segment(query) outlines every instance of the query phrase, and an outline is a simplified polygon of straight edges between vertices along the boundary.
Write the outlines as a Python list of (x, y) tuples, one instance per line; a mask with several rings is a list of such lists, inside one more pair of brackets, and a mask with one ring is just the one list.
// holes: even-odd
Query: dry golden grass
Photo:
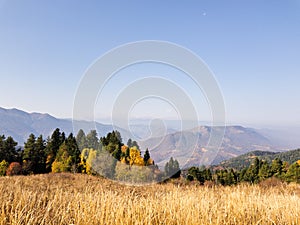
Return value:
[(147, 224), (151, 225), (158, 224), (241, 224), (300, 224), (300, 186), (295, 184), (291, 185), (280, 184), (273, 187), (241, 185), (233, 187), (225, 187), (170, 184), (158, 184), (140, 187), (122, 185), (100, 178), (84, 175), (62, 174), (52, 174), (23, 177), (0, 177), (0, 225), (35, 224), (55, 225), (66, 224), (85, 224), (90, 225), (97, 224)]

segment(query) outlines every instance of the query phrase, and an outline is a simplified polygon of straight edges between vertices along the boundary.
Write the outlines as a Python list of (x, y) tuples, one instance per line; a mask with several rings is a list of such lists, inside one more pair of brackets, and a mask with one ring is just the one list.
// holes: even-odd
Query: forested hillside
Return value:
[(126, 146), (122, 141), (121, 134), (117, 131), (113, 131), (104, 136), (99, 139), (96, 131), (92, 130), (86, 135), (83, 130), (80, 130), (75, 138), (72, 133), (67, 136), (57, 128), (47, 140), (44, 140), (42, 134), (36, 138), (34, 134), (30, 134), (22, 150), (16, 148), (17, 144), (12, 137), (0, 136), (0, 175), (17, 175), (21, 174), (26, 175), (46, 173), (72, 172), (75, 173), (85, 173), (91, 175), (97, 175), (120, 181), (129, 182), (147, 182), (160, 181), (170, 177), (177, 177), (181, 174), (178, 161), (171, 158), (165, 165), (164, 171), (160, 171), (151, 157), (148, 148), (142, 152), (137, 142), (129, 139)]
[(69, 172), (100, 176), (122, 182), (131, 183), (148, 183), (165, 181), (171, 178), (177, 178), (182, 177), (189, 181), (197, 181), (201, 184), (208, 182), (212, 182), (216, 184), (227, 185), (237, 184), (241, 182), (258, 183), (272, 177), (288, 182), (300, 182), (300, 149), (282, 153), (274, 153), (255, 151), (222, 163), (218, 166), (198, 167), (194, 166), (181, 172), (179, 162), (171, 157), (166, 163), (163, 168), (159, 168), (151, 157), (148, 149), (142, 151), (139, 145), (136, 141), (129, 139), (127, 144), (123, 144), (121, 134), (117, 131), (110, 132), (105, 136), (99, 138), (97, 133), (94, 129), (86, 135), (83, 130), (79, 131), (76, 137), (71, 133), (67, 136), (57, 128), (47, 140), (44, 140), (42, 135), (36, 137), (31, 133), (24, 145), (24, 149), (16, 149), (17, 144), (12, 137), (0, 136), (0, 175), (26, 175), (46, 173), (52, 173)]
[(237, 157), (232, 158), (228, 160), (221, 162), (220, 165), (226, 168), (241, 169), (245, 167), (249, 167), (254, 161), (256, 157), (259, 159), (266, 161), (270, 163), (273, 160), (277, 158), (281, 159), (281, 160), (291, 164), (295, 162), (300, 159), (300, 149), (295, 149), (297, 150), (292, 150), (284, 152), (277, 152), (257, 151), (253, 151), (242, 155)]

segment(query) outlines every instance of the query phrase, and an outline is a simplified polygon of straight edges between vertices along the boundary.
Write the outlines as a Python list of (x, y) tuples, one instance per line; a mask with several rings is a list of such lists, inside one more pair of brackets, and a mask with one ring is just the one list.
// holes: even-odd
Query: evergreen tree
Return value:
[(25, 174), (33, 174), (35, 170), (36, 162), (36, 154), (35, 143), (36, 139), (35, 135), (31, 133), (29, 136), (29, 137), (25, 143), (24, 147), (23, 156), (22, 154), (23, 165), (22, 167), (24, 175)]
[(123, 146), (122, 140), (120, 132), (116, 131), (111, 131), (113, 132), (109, 132), (106, 136), (107, 137), (104, 137), (100, 138), (100, 140), (103, 145), (104, 146), (108, 146), (110, 144), (115, 145), (119, 145), (120, 147)]
[(38, 173), (45, 173), (46, 171), (46, 155), (45, 148), (46, 150), (45, 140), (44, 140), (42, 135), (40, 135), (37, 139), (35, 144), (35, 148), (36, 154), (35, 153), (36, 167), (35, 172)]
[(278, 177), (280, 177), (282, 173), (283, 167), (283, 161), (282, 163), (281, 159), (277, 158), (273, 160), (271, 165), (271, 169), (273, 176)]
[(85, 134), (83, 130), (81, 129), (80, 129), (76, 137), (77, 144), (80, 151), (81, 151), (89, 146), (87, 144), (87, 139)]
[(115, 149), (112, 153), (112, 156), (119, 161), (120, 161), (122, 153), (121, 148), (117, 145), (115, 145)]
[(148, 166), (149, 164), (150, 154), (148, 148), (147, 148), (144, 154), (144, 158), (143, 156), (145, 166)]
[(99, 141), (96, 130), (91, 130), (89, 134), (86, 137), (87, 143), (87, 147), (90, 148), (97, 149), (95, 150), (99, 149)]
[(259, 180), (264, 180), (272, 176), (272, 172), (270, 166), (268, 162), (263, 162), (262, 165), (259, 170), (258, 177), (259, 175)]
[(290, 166), (285, 176), (286, 181), (289, 182), (295, 182), (300, 183), (300, 166), (297, 162), (290, 165)]
[(46, 170), (47, 172), (51, 172), (52, 163), (53, 163), (56, 157), (56, 155), (60, 147), (65, 140), (65, 134), (60, 132), (59, 128), (57, 128), (52, 134), (50, 140), (48, 140), (46, 148), (46, 153), (47, 157), (46, 164)]
[(135, 141), (132, 142), (132, 147), (136, 147), (139, 151), (140, 149), (140, 148), (137, 142)]
[(132, 144), (132, 139), (130, 137), (127, 142), (127, 145), (129, 149), (132, 147), (133, 147)]
[(41, 135), (36, 139), (35, 135), (31, 133), (25, 144), (23, 153), (22, 157), (23, 161), (23, 167), (22, 165), (23, 173), (26, 174), (30, 174), (34, 173), (34, 174), (47, 172), (46, 171), (46, 156), (45, 151), (46, 145), (45, 147), (45, 142), (43, 139), (42, 135)]
[(128, 164), (130, 161), (130, 148), (128, 147), (126, 148), (125, 157), (125, 162)]
[(1, 159), (6, 161), (9, 162), (17, 161), (18, 159), (18, 154), (16, 148), (17, 144), (11, 136), (7, 137), (6, 139), (6, 141), (4, 136), (1, 136), (4, 138), (4, 142), (2, 142), (2, 149), (0, 150), (2, 157)]
[(259, 181), (259, 177), (258, 175), (261, 163), (259, 159), (256, 157), (253, 164), (249, 167), (244, 175), (244, 180), (253, 184), (253, 183), (257, 183)]
[(77, 172), (77, 169), (79, 165), (80, 161), (80, 151), (77, 144), (76, 139), (71, 132), (70, 134), (66, 140), (68, 154), (70, 157), (70, 161), (69, 163), (71, 167), (71, 171), (73, 172)]
[(169, 163), (168, 161), (165, 165), (164, 171), (165, 169), (165, 176), (171, 178), (176, 178), (180, 177), (181, 172), (178, 161), (173, 159), (173, 157), (171, 157), (169, 161)]
[(68, 137), (60, 147), (58, 152), (57, 153), (56, 158), (52, 165), (52, 172), (77, 172), (78, 167), (80, 164), (80, 152), (77, 145), (76, 140), (72, 133), (68, 136)]
[(17, 142), (15, 142), (13, 138), (9, 136), (10, 137), (5, 138), (5, 136), (3, 135), (1, 136), (0, 137), (0, 159), (1, 161), (4, 160), (9, 163), (13, 162), (18, 160), (18, 154), (16, 150)]

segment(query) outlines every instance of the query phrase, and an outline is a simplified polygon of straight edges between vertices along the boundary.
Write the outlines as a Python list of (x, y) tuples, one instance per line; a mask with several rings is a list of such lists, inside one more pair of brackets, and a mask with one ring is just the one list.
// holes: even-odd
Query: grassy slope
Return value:
[(172, 225), (177, 224), (294, 224), (300, 224), (300, 186), (279, 184), (279, 186), (271, 187), (241, 185), (233, 187), (213, 187), (189, 185), (157, 184), (141, 187), (137, 187), (122, 185), (103, 179), (86, 175), (60, 174), (51, 174), (23, 177), (0, 177), (0, 224), (43, 224), (48, 225), (79, 224), (147, 224), (151, 225), (160, 224)]

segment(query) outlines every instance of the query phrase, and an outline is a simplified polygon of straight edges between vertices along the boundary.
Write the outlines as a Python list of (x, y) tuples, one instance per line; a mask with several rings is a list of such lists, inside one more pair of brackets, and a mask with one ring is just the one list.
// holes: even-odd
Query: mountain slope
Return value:
[(30, 133), (37, 135), (42, 134), (45, 138), (50, 135), (57, 128), (65, 132), (67, 135), (72, 132), (76, 135), (79, 129), (83, 129), (87, 133), (92, 129), (96, 129), (99, 137), (106, 135), (109, 132), (115, 129), (119, 130), (125, 140), (130, 136), (128, 132), (121, 128), (103, 124), (85, 121), (74, 121), (74, 124), (71, 120), (65, 119), (58, 119), (48, 114), (34, 113), (29, 113), (16, 109), (8, 109), (0, 108), (0, 134), (3, 134), (7, 136), (11, 136), (17, 141), (20, 146), (26, 141)]
[(216, 146), (210, 149), (206, 148), (213, 128), (215, 133), (216, 132), (222, 133), (224, 127), (216, 127), (202, 126), (190, 130), (169, 134), (163, 137), (158, 137), (149, 139), (141, 143), (142, 148), (148, 147), (151, 151), (151, 155), (154, 159), (156, 163), (163, 165), (171, 157), (178, 159), (181, 165), (186, 167), (194, 165), (198, 166), (202, 164), (217, 164), (222, 161), (254, 150), (262, 150), (266, 151), (277, 150), (267, 138), (257, 132), (253, 129), (240, 126), (230, 126), (226, 127), (222, 145), (219, 148)]
[(254, 158), (258, 157), (260, 159), (270, 162), (276, 158), (278, 158), (291, 164), (295, 162), (300, 159), (300, 149), (295, 149), (297, 150), (292, 150), (284, 152), (277, 152), (257, 151), (253, 151), (230, 159), (222, 162), (219, 165), (226, 168), (242, 169), (242, 168), (250, 166), (254, 159)]

